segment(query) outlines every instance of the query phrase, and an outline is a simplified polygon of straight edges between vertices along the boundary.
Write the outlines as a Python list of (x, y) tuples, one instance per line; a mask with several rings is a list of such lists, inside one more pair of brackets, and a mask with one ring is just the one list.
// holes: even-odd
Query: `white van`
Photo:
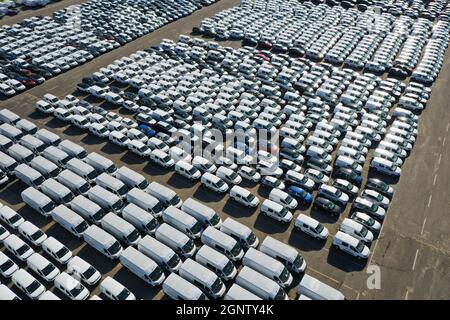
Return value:
[(182, 201), (175, 191), (156, 182), (151, 182), (147, 190), (148, 193), (156, 198), (160, 201), (166, 206), (173, 206), (177, 208), (180, 208), (183, 202)]
[(124, 200), (128, 191), (128, 189), (124, 183), (120, 180), (108, 174), (104, 173), (101, 173), (96, 179), (96, 185), (100, 186)]
[(122, 218), (115, 214), (110, 212), (104, 216), (100, 223), (103, 229), (108, 232), (112, 234), (115, 238), (120, 240), (128, 245), (136, 245), (140, 241), (141, 237), (139, 233), (135, 227)]
[(54, 146), (49, 146), (42, 152), (42, 156), (51, 161), (57, 165), (61, 167), (65, 167), (67, 163), (70, 159), (70, 156), (65, 152), (58, 148)]
[(282, 262), (288, 269), (294, 272), (299, 273), (303, 272), (306, 268), (306, 262), (296, 249), (276, 239), (269, 236), (267, 236), (262, 243), (259, 250), (263, 253), (277, 260)]
[(333, 247), (334, 247), (350, 254), (360, 259), (366, 259), (370, 256), (370, 251), (368, 247), (364, 245), (362, 241), (348, 234), (341, 231), (338, 231), (333, 239)]
[(12, 275), (12, 281), (16, 287), (20, 289), (28, 298), (35, 300), (39, 298), (46, 290), (44, 286), (29, 273), (25, 269), (21, 269), (17, 271)]
[(236, 284), (251, 292), (259, 297), (264, 300), (289, 300), (283, 288), (274, 281), (245, 265), (240, 271), (236, 278)]
[(354, 220), (347, 218), (345, 218), (342, 222), (339, 228), (339, 230), (367, 243), (371, 243), (372, 242), (374, 238), (373, 233), (361, 224)]
[(7, 123), (4, 123), (0, 125), (0, 134), (16, 142), (17, 142), (24, 136), (23, 132), (12, 125), (11, 125)]
[(46, 145), (42, 141), (35, 137), (29, 134), (24, 136), (19, 140), (19, 144), (27, 148), (37, 155), (44, 151), (46, 147)]
[(89, 285), (93, 285), (97, 283), (101, 279), (101, 275), (99, 271), (92, 266), (92, 265), (81, 258), (77, 256), (72, 257), (67, 264), (67, 273), (71, 275), (75, 275), (79, 279)]
[(131, 203), (122, 209), (122, 215), (123, 219), (130, 223), (138, 229), (146, 233), (150, 234), (154, 234), (158, 225), (158, 222), (155, 217), (143, 209), (132, 203)]
[(63, 185), (70, 189), (75, 195), (79, 195), (81, 194), (86, 195), (87, 193), (90, 188), (90, 184), (84, 179), (78, 175), (67, 169), (59, 173), (57, 177), (55, 179)]
[(40, 186), (41, 191), (48, 196), (54, 201), (59, 204), (67, 204), (74, 199), (74, 194), (66, 187), (52, 178), (48, 178), (50, 179), (45, 180)]
[(49, 146), (50, 145), (56, 146), (61, 142), (61, 138), (56, 134), (51, 132), (46, 129), (40, 129), (35, 133), (35, 137), (36, 137), (41, 140)]
[(83, 161), (90, 165), (99, 173), (105, 172), (111, 174), (113, 174), (117, 169), (114, 163), (109, 159), (95, 152), (91, 152), (91, 153), (87, 155), (87, 157), (83, 159)]
[(225, 295), (224, 300), (239, 300), (237, 301), (246, 300), (262, 300), (261, 298), (249, 291), (236, 284), (233, 284)]
[(216, 175), (209, 172), (205, 172), (201, 177), (201, 183), (206, 187), (212, 190), (217, 192), (222, 193), (226, 192), (228, 189), (228, 184), (221, 179), (221, 178)]
[(105, 211), (98, 205), (94, 202), (82, 195), (78, 195), (71, 201), (70, 206), (72, 210), (90, 222), (98, 225), (105, 214)]
[(135, 296), (125, 287), (117, 281), (109, 276), (108, 276), (101, 282), (100, 287), (100, 292), (102, 293), (110, 299), (115, 300), (136, 300)]
[(120, 180), (130, 189), (134, 188), (138, 188), (142, 190), (144, 190), (148, 187), (149, 183), (148, 182), (145, 178), (144, 176), (129, 168), (125, 166), (121, 166), (114, 174), (115, 177)]
[(245, 206), (250, 207), (257, 207), (259, 204), (259, 199), (252, 194), (251, 192), (244, 188), (236, 185), (231, 188), (230, 193), (230, 198), (240, 203)]
[(70, 155), (71, 157), (75, 157), (79, 159), (84, 159), (87, 155), (87, 153), (85, 149), (79, 145), (69, 140), (64, 140), (59, 143), (58, 148)]
[(320, 222), (310, 217), (303, 214), (299, 214), (299, 215), (296, 219), (294, 226), (294, 227), (303, 232), (317, 239), (318, 239), (322, 240), (327, 238), (329, 233), (327, 228), (323, 226)]
[(29, 206), (39, 213), (45, 217), (51, 216), (50, 215), (55, 206), (51, 199), (34, 187), (30, 187), (21, 192), (21, 197), (24, 202)]
[(269, 195), (268, 199), (273, 201), (283, 206), (288, 209), (295, 209), (298, 205), (298, 204), (297, 200), (287, 193), (279, 189), (275, 188), (273, 188), (269, 194)]
[(41, 277), (48, 282), (53, 282), (56, 277), (60, 274), (60, 270), (52, 263), (39, 253), (33, 253), (27, 260), (27, 265), (30, 269)]
[[(4, 253), (0, 251), (0, 264), (1, 268), (0, 271), (0, 275), (4, 277), (5, 278), (10, 278), (19, 268), (17, 264)], [(0, 296), (0, 300), (1, 302), (1, 298)]]
[(181, 160), (179, 160), (175, 165), (175, 171), (181, 175), (191, 180), (196, 180), (200, 178), (202, 173), (191, 164), (185, 161)]
[(129, 270), (134, 274), (152, 286), (156, 286), (161, 285), (165, 278), (165, 276), (162, 269), (151, 259), (136, 249), (130, 246), (123, 250), (120, 256), (120, 261), (123, 266)]
[(220, 231), (232, 237), (237, 240), (242, 247), (247, 248), (251, 247), (256, 248), (259, 242), (258, 238), (256, 236), (250, 228), (239, 222), (231, 218), (227, 218), (220, 227)]
[(337, 168), (345, 168), (350, 169), (354, 171), (358, 174), (361, 174), (362, 170), (362, 166), (355, 160), (354, 159), (347, 156), (346, 156), (341, 155), (336, 158), (334, 165)]
[(218, 276), (213, 272), (192, 259), (189, 258), (184, 261), (179, 270), (180, 276), (191, 282), (206, 292), (210, 296), (217, 299), (222, 297), (225, 294), (226, 288), (225, 286)]
[(7, 224), (10, 228), (17, 229), (21, 224), (25, 222), (25, 219), (18, 213), (14, 210), (8, 206), (5, 205), (3, 206), (4, 205), (0, 206), (0, 220)]
[(40, 173), (46, 178), (55, 177), (60, 173), (61, 169), (55, 164), (49, 160), (41, 156), (37, 156), (29, 162), (29, 165)]
[(329, 286), (313, 277), (309, 275), (305, 274), (297, 287), (297, 292), (299, 295), (303, 295), (311, 299), (316, 300), (345, 300), (345, 296), (339, 291)]
[(184, 257), (192, 257), (196, 251), (196, 247), (193, 241), (183, 233), (166, 223), (162, 223), (157, 229), (155, 233), (155, 238), (168, 246), (172, 249), (179, 253)]
[(139, 251), (143, 253), (152, 259), (164, 268), (170, 272), (177, 272), (182, 262), (178, 255), (169, 247), (152, 237), (146, 234), (139, 242), (137, 247)]
[(92, 184), (97, 176), (98, 175), (95, 169), (90, 165), (89, 165), (81, 160), (76, 158), (72, 158), (72, 159), (68, 161), (65, 167), (69, 170), (75, 173), (88, 181)]
[(3, 242), (3, 244), (8, 251), (12, 253), (15, 257), (22, 261), (26, 261), (34, 252), (34, 250), (20, 238), (15, 234), (10, 234)]
[(59, 205), (51, 211), (51, 215), (54, 220), (65, 229), (74, 235), (78, 238), (81, 238), (88, 227), (87, 222), (80, 216), (76, 213), (70, 209), (63, 205)]
[(236, 276), (237, 271), (231, 260), (229, 260), (226, 256), (219, 252), (206, 245), (205, 245), (200, 248), (196, 254), (195, 260), (202, 265), (210, 269), (216, 273), (221, 278), (225, 280), (231, 280)]
[(267, 199), (262, 203), (261, 207), (261, 211), (262, 213), (279, 221), (285, 223), (289, 223), (292, 219), (293, 217), (292, 213), (288, 211), (285, 207), (280, 204), (268, 199)]
[(38, 100), (35, 105), (36, 109), (42, 112), (47, 114), (51, 113), (55, 110), (54, 106), (47, 102), (42, 100)]
[(99, 186), (93, 186), (88, 192), (88, 198), (96, 203), (106, 211), (111, 211), (117, 213), (119, 213), (123, 206), (123, 201), (118, 197), (114, 194)]
[[(6, 173), (10, 175), (16, 173), (14, 172), (19, 163), (14, 159), (8, 155), (0, 151), (0, 169)], [(43, 181), (42, 179), (41, 183)]]
[(164, 208), (161, 202), (156, 198), (144, 191), (138, 188), (133, 188), (128, 192), (126, 197), (128, 202), (134, 204), (143, 209), (147, 211), (151, 214), (156, 218), (160, 217)]
[(28, 163), (34, 158), (34, 154), (32, 151), (25, 147), (19, 144), (13, 144), (7, 151), (10, 156), (14, 158), (17, 162), (24, 163)]
[(166, 279), (162, 285), (164, 293), (174, 300), (207, 300), (205, 294), (197, 287), (175, 273), (171, 273)]
[(0, 121), (4, 123), (7, 123), (13, 125), (18, 122), (21, 118), (15, 113), (7, 109), (4, 109), (0, 110)]
[(0, 284), (0, 300), (5, 301), (11, 300), (9, 301), (16, 300), (21, 300), (14, 292), (5, 285), (4, 284)]
[(63, 272), (56, 277), (54, 283), (56, 288), (62, 292), (66, 296), (71, 300), (85, 300), (89, 297), (90, 293), (79, 281), (70, 275), (65, 272)]
[(174, 227), (179, 230), (186, 234), (190, 237), (194, 239), (199, 238), (202, 231), (203, 230), (201, 225), (195, 218), (188, 214), (173, 206), (170, 206), (164, 210), (162, 215), (163, 221)]
[(210, 226), (204, 230), (201, 236), (201, 242), (213, 248), (226, 255), (230, 260), (237, 261), (241, 259), (244, 253), (241, 247), (237, 241), (232, 237)]
[(192, 198), (188, 198), (183, 203), (181, 208), (182, 210), (195, 218), (206, 227), (211, 226), (217, 228), (221, 227), (222, 221), (220, 217), (214, 210), (207, 206)]
[(85, 232), (83, 235), (84, 241), (107, 257), (111, 259), (117, 259), (122, 251), (122, 247), (120, 244), (112, 235), (95, 225), (91, 225)]

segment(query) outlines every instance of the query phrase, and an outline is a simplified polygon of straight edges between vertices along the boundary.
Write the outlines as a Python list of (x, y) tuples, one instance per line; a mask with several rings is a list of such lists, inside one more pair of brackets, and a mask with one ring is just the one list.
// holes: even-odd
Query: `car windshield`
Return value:
[(145, 227), (146, 229), (150, 231), (155, 229), (158, 225), (158, 223), (156, 219), (152, 219)]
[(132, 242), (136, 241), (139, 237), (140, 235), (139, 233), (136, 229), (134, 230), (127, 236), (127, 240), (130, 242)]
[(191, 229), (192, 233), (194, 234), (198, 234), (202, 229), (202, 227), (200, 223), (198, 222), (196, 222)]
[(14, 262), (12, 260), (8, 259), (6, 262), (1, 265), (0, 266), (0, 271), (4, 272), (10, 268), (14, 265)]
[(214, 224), (215, 226), (218, 222), (219, 224), (220, 218), (217, 214), (214, 214), (212, 218), (211, 218), (209, 222), (210, 222), (210, 224), (214, 226)]
[(218, 277), (214, 283), (213, 283), (211, 288), (214, 293), (217, 293), (222, 289), (223, 285), (222, 281), (221, 281)]
[(158, 266), (159, 267), (156, 267), (154, 271), (149, 275), (149, 277), (152, 281), (156, 281), (160, 278), (163, 273), (162, 269)]
[(125, 288), (117, 295), (117, 300), (126, 300), (130, 295), (131, 294), (130, 291)]
[(62, 198), (64, 204), (65, 203), (69, 203), (74, 197), (73, 192), (72, 194), (71, 192), (67, 194)]
[(284, 269), (280, 275), (279, 277), (282, 282), (286, 282), (289, 278), (290, 274), (288, 270), (285, 267)]
[(88, 227), (89, 226), (86, 221), (84, 221), (81, 223), (76, 227), (75, 226), (75, 231), (80, 234), (81, 233), (85, 231)]
[(175, 254), (168, 260), (170, 261), (167, 261), (167, 265), (171, 268), (173, 268), (177, 266), (179, 264), (180, 260), (179, 256)]
[(224, 181), (222, 180), (218, 180), (216, 184), (218, 188), (220, 188), (224, 185)]
[(95, 221), (98, 221), (102, 219), (105, 214), (105, 211), (103, 209), (99, 209), (92, 217)]
[(26, 290), (28, 293), (32, 293), (36, 291), (41, 285), (37, 280), (34, 280), (26, 289)]
[(112, 172), (116, 171), (116, 167), (113, 163), (112, 165), (108, 167), (106, 171), (109, 173), (114, 173)]
[(304, 259), (303, 258), (300, 254), (298, 254), (292, 263), (292, 264), (296, 269), (300, 268), (303, 263)]
[(362, 252), (365, 246), (361, 241), (359, 241), (357, 246), (355, 248), (357, 252)]
[(231, 250), (231, 252), (232, 256), (236, 257), (240, 254), (241, 250), (241, 248), (239, 244), (240, 243), (236, 243), (234, 247)]
[(56, 267), (51, 263), (49, 263), (46, 267), (41, 270), (41, 271), (45, 276), (49, 275), (52, 271), (54, 271)]
[(115, 202), (112, 206), (112, 209), (115, 210), (120, 210), (118, 209), (122, 208), (123, 204), (122, 200), (119, 199), (119, 200)]
[(286, 294), (282, 288), (281, 287), (274, 298), (274, 300), (284, 300), (286, 296)]
[(124, 184), (118, 191), (119, 195), (125, 195), (127, 193), (128, 189)]
[(252, 231), (247, 238), (246, 241), (246, 243), (250, 245), (254, 243), (256, 240), (256, 236)]
[(77, 286), (70, 291), (72, 297), (76, 297), (86, 288), (80, 284), (77, 285)]
[(88, 174), (87, 173), (87, 177), (91, 180), (95, 178), (96, 177), (96, 173), (94, 170), (92, 171)]
[(252, 202), (255, 198), (255, 196), (254, 195), (250, 193), (246, 198), (248, 202)]
[(370, 210), (373, 212), (376, 212), (378, 209), (378, 205), (377, 204), (373, 204), (370, 206)]
[(22, 255), (30, 249), (31, 248), (27, 245), (25, 244), (23, 245), (18, 249), (17, 250), (18, 255), (20, 256)]
[(69, 251), (68, 248), (64, 247), (62, 248), (58, 251), (56, 252), (56, 256), (59, 258), (61, 258), (65, 256)]
[(120, 251), (121, 247), (118, 241), (117, 241), (113, 243), (107, 250), (109, 254), (113, 255)]
[(230, 179), (233, 180), (235, 180), (237, 178), (237, 174), (234, 172), (233, 171), (230, 175)]
[(13, 224), (20, 220), (22, 217), (18, 214), (17, 214), (13, 216), (9, 219), (8, 220), (10, 224)]
[(182, 251), (186, 253), (190, 252), (194, 247), (194, 245), (193, 241), (189, 240), (182, 248)]
[(360, 234), (363, 238), (364, 237), (367, 235), (368, 231), (366, 228), (362, 228), (360, 232)]
[(90, 189), (90, 185), (87, 183), (83, 184), (79, 189), (80, 193), (84, 194), (85, 193)]
[(342, 195), (342, 191), (338, 190), (335, 191), (335, 196), (340, 197)]
[(40, 230), (37, 231), (32, 235), (31, 236), (32, 239), (36, 241), (37, 240), (45, 234)]
[(33, 184), (35, 185), (39, 185), (43, 183), (44, 182), (44, 178), (45, 177), (41, 176), (40, 177), (34, 180)]
[(223, 273), (226, 275), (230, 275), (233, 271), (234, 270), (234, 266), (232, 262), (230, 260), (225, 266), (223, 269)]
[(143, 189), (147, 188), (149, 184), (147, 180), (143, 180), (142, 182), (137, 185), (137, 186), (139, 189)]
[(324, 226), (320, 223), (316, 226), (315, 231), (319, 234), (324, 230)]

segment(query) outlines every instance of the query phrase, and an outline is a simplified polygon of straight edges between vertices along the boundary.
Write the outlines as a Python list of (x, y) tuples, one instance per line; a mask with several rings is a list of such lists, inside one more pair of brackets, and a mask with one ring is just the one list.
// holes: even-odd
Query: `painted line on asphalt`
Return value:
[(421, 231), (421, 233), (419, 234), (423, 235), (424, 230), (427, 219), (425, 216), (425, 219), (424, 219)]
[(446, 138), (445, 136), (442, 143), (443, 146), (445, 146)]
[(414, 262), (413, 260), (412, 270), (415, 270), (415, 268), (418, 256), (419, 250), (420, 249), (417, 249), (415, 255)]
[(427, 208), (429, 208), (430, 207), (432, 198), (432, 194), (431, 193), (428, 199), (428, 201)]
[(407, 289), (406, 291), (404, 300), (408, 300), (409, 291)]
[(440, 153), (438, 161), (438, 165), (439, 167), (442, 157), (442, 153)]
[(450, 123), (450, 121), (447, 125), (446, 130), (447, 133), (449, 131)]
[(357, 300), (359, 300), (360, 294), (360, 292), (358, 292), (356, 299)]
[(436, 183), (437, 177), (437, 174), (435, 174), (433, 182), (433, 187)]

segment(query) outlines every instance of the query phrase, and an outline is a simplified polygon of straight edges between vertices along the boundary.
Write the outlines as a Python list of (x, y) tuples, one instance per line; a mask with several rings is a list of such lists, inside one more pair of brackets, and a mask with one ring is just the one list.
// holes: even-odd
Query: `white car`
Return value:
[(174, 166), (175, 163), (173, 159), (165, 152), (161, 150), (157, 149), (153, 150), (152, 150), (150, 154), (150, 159), (156, 163), (166, 168), (170, 168), (170, 167)]
[(32, 223), (28, 221), (23, 222), (18, 228), (18, 232), (26, 239), (32, 243), (33, 245), (40, 246), (45, 239), (47, 239), (47, 235), (36, 226)]
[(35, 300), (39, 298), (46, 290), (44, 286), (29, 273), (25, 269), (20, 269), (13, 274), (12, 279), (13, 283), (25, 294), (31, 299)]
[(248, 180), (256, 183), (260, 181), (261, 177), (261, 176), (255, 169), (248, 166), (243, 166), (239, 168), (238, 173), (241, 177)]
[(349, 196), (345, 193), (335, 187), (324, 184), (322, 184), (318, 189), (318, 196), (322, 196), (340, 204), (340, 205), (345, 207), (349, 200)]
[(74, 256), (67, 264), (67, 273), (71, 275), (75, 275), (79, 279), (89, 285), (93, 285), (98, 282), (101, 278), (101, 273), (90, 264), (78, 256)]
[(18, 265), (5, 254), (2, 252), (0, 252), (0, 275), (1, 275), (6, 278), (10, 278), (13, 274), (15, 272), (19, 269)]

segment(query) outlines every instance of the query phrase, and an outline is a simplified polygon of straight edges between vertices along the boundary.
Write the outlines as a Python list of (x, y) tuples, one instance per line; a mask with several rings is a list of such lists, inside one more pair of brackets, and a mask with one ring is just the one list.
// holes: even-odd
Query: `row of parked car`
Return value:
[[(340, 7), (315, 6), (310, 3), (294, 3), (290, 6), (278, 5), (277, 1), (261, 1), (242, 2), (241, 6), (227, 9), (209, 18), (204, 19), (199, 28), (194, 28), (194, 32), (223, 39), (243, 40), (243, 44), (250, 45), (280, 53), (288, 53), (295, 56), (305, 56), (310, 59), (323, 60), (338, 66), (342, 65), (357, 70), (379, 74), (389, 71), (390, 75), (399, 77), (403, 79), (411, 75), (419, 60), (423, 48), (431, 36), (433, 43), (438, 42), (440, 47), (447, 47), (448, 42), (446, 28), (450, 25), (442, 20), (433, 28), (433, 22), (424, 18), (414, 19), (406, 15), (397, 17), (389, 13), (380, 14), (370, 11), (362, 13), (354, 9), (345, 10)], [(418, 80), (426, 84), (431, 84), (435, 78), (431, 71)], [(438, 58), (433, 58), (428, 64), (439, 63)], [(436, 48), (436, 44), (429, 44)]]
[(185, 16), (213, 2), (208, 0), (183, 0), (175, 3), (168, 1), (154, 3), (150, 1), (141, 1), (137, 3), (133, 1), (90, 1), (55, 12), (53, 17), (32, 17), (12, 26), (5, 25), (0, 28), (0, 61), (2, 67), (0, 71), (0, 95), (9, 97), (42, 83), (47, 79), (67, 71), (94, 58), (155, 30), (170, 22)]
[[(236, 280), (227, 293), (226, 299), (288, 299), (283, 289), (291, 285), (292, 279), (290, 272), (305, 272), (306, 262), (295, 249), (268, 236), (256, 251), (259, 241), (251, 229), (231, 218), (224, 221), (210, 208), (191, 198), (183, 202), (173, 191), (155, 182), (149, 183), (142, 175), (125, 167), (117, 169), (111, 161), (95, 153), (87, 154), (83, 148), (67, 140), (63, 141), (56, 135), (42, 129), (35, 132), (36, 139), (50, 145), (41, 152), (35, 150), (35, 157), (29, 162), (24, 161), (9, 172), (29, 187), (20, 193), (23, 201), (37, 213), (52, 219), (74, 236), (82, 238), (91, 246), (110, 259), (119, 259), (122, 265), (152, 286), (163, 285), (163, 290), (173, 299), (201, 299), (222, 297), (225, 293), (224, 281)], [(55, 238), (49, 237), (33, 224), (9, 207), (1, 205), (0, 210), (0, 220), (11, 230), (17, 230), (19, 235), (11, 234), (5, 227), (1, 227), (0, 238), (8, 251), (21, 261), (26, 261), (29, 269), (47, 282), (51, 282), (68, 298), (78, 300), (87, 298), (90, 292), (83, 284), (90, 287), (100, 281), (101, 275), (91, 264), (76, 256)], [(14, 284), (31, 299), (57, 299), (54, 294), (45, 291), (45, 287), (28, 271), (20, 268), (3, 252), (0, 256), (1, 273), (5, 278), (11, 277)], [(307, 276), (298, 287), (299, 294), (314, 298), (344, 298), (339, 292), (311, 277)], [(108, 277), (100, 283), (101, 292), (111, 299), (133, 299), (134, 295), (113, 279)], [(44, 256), (34, 251), (22, 238), (39, 248), (67, 270), (62, 272)], [(3, 122), (12, 125), (20, 121), (13, 113), (2, 110), (0, 115)], [(0, 291), (3, 298), (16, 298), (4, 286)], [(315, 221), (303, 215), (300, 219), (303, 228)], [(244, 266), (238, 275), (234, 264), (242, 259)], [(198, 251), (193, 241), (200, 238), (202, 244)], [(7, 158), (2, 155), (2, 167)], [(171, 274), (165, 279), (164, 271)]]

